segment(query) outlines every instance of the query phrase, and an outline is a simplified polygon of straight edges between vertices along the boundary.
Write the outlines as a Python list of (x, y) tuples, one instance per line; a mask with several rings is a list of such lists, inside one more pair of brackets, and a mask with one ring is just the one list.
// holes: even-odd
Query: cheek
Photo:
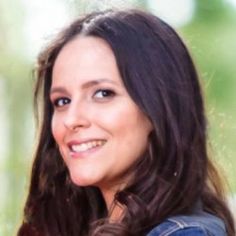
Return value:
[(104, 129), (105, 129), (113, 136), (117, 138), (121, 138), (121, 140), (126, 140), (128, 146), (128, 142), (132, 142), (132, 140), (138, 138), (139, 134), (143, 137), (148, 136), (152, 128), (152, 126), (147, 117), (132, 103), (126, 100), (122, 102), (117, 103), (111, 107), (107, 107), (103, 112), (99, 111), (97, 114), (93, 114), (93, 117), (96, 117), (97, 124)]
[(56, 142), (59, 142), (62, 134), (61, 126), (59, 120), (57, 116), (53, 115), (51, 123), (51, 128), (52, 134)]

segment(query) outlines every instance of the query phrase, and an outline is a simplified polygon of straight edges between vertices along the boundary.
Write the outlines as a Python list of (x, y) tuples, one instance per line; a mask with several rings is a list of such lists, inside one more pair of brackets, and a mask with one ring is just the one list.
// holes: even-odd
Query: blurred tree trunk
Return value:
[(0, 210), (4, 213), (0, 221), (2, 235), (13, 235), (14, 228), (19, 220), (21, 213), (21, 206), (23, 206), (25, 186), (26, 170), (26, 161), (30, 159), (26, 156), (29, 149), (26, 145), (26, 141), (28, 130), (33, 128), (31, 123), (28, 127), (25, 123), (28, 119), (31, 101), (32, 100), (29, 92), (29, 66), (24, 57), (23, 31), (22, 30), (24, 13), (19, 1), (11, 0), (1, 0), (0, 5), (0, 28), (1, 26), (0, 48), (1, 52), (0, 57), (0, 72), (1, 76), (4, 80), (5, 95), (4, 100), (5, 102), (1, 105), (1, 109), (6, 109), (9, 125), (5, 124), (9, 127), (9, 135), (5, 135), (5, 137), (9, 137), (8, 156), (4, 157), (5, 161), (3, 169), (5, 177), (3, 181), (7, 181), (7, 191), (0, 194), (5, 195), (5, 208)]

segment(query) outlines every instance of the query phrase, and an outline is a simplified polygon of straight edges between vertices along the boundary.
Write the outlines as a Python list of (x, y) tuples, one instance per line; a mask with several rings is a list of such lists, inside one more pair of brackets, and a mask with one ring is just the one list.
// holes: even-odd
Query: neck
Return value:
[(120, 221), (124, 212), (124, 207), (116, 201), (115, 200), (115, 194), (122, 189), (122, 186), (120, 186), (116, 188), (100, 188), (101, 191), (107, 207), (109, 214), (109, 221), (115, 222)]

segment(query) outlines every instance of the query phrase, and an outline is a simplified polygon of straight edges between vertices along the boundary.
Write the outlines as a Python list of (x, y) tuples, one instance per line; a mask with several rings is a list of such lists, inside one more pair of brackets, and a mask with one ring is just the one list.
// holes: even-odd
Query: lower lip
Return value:
[(70, 151), (70, 156), (73, 158), (84, 158), (91, 154), (93, 154), (101, 149), (105, 144), (102, 144), (104, 145), (94, 147), (85, 151), (77, 152)]

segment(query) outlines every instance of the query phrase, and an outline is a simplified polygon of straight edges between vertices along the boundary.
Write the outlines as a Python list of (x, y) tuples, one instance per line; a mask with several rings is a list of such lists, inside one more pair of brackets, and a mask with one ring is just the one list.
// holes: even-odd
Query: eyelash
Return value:
[[(115, 96), (115, 92), (113, 90), (109, 89), (98, 89), (100, 90), (96, 90), (93, 96), (94, 98), (99, 99), (103, 99), (110, 98)], [(97, 96), (97, 94), (98, 94), (100, 93), (103, 95), (101, 96)]]
[[(53, 106), (56, 107), (62, 107), (70, 103), (70, 99), (65, 97), (61, 97), (56, 99), (53, 101)], [(59, 103), (62, 101), (64, 103), (60, 105)]]
[[(93, 95), (93, 99), (94, 97), (95, 99), (100, 101), (101, 100), (107, 99), (111, 98), (115, 96), (115, 92), (113, 90), (107, 89), (98, 89), (98, 91), (97, 89)], [(51, 102), (55, 108), (60, 108), (64, 106), (65, 106), (70, 103), (71, 100), (69, 98), (65, 97), (60, 97)], [(100, 95), (98, 97), (98, 94), (102, 94)], [(63, 102), (62, 103), (62, 104), (59, 103)]]

